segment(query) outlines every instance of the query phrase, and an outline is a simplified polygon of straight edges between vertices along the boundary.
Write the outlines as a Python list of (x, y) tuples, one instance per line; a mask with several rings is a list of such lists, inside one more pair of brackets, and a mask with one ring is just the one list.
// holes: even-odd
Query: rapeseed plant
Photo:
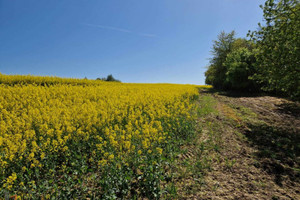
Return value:
[[(104, 169), (110, 169), (116, 164), (116, 169), (120, 174), (123, 167), (129, 167), (136, 163), (140, 164), (134, 167), (144, 166), (145, 162), (152, 163), (159, 163), (159, 158), (164, 152), (164, 146), (179, 135), (190, 134), (183, 128), (196, 119), (193, 110), (195, 110), (194, 97), (198, 95), (198, 90), (196, 86), (190, 85), (160, 84), (136, 84), (110, 83), (99, 81), (53, 78), (55, 77), (12, 76), (0, 75), (0, 189), (0, 197), (6, 192), (13, 194), (22, 195), (27, 191), (32, 191), (23, 198), (36, 198), (40, 195), (47, 197), (61, 195), (51, 186), (53, 181), (56, 188), (61, 187), (61, 183), (56, 181), (57, 177), (76, 172), (87, 173), (87, 170), (100, 173), (102, 177), (110, 177), (105, 175)], [(106, 191), (103, 184), (113, 184), (102, 180), (101, 185), (103, 189), (99, 194), (103, 196)], [(46, 187), (40, 183), (43, 179), (52, 180)], [(150, 162), (150, 158), (155, 160)], [(146, 181), (147, 177), (142, 180)]]

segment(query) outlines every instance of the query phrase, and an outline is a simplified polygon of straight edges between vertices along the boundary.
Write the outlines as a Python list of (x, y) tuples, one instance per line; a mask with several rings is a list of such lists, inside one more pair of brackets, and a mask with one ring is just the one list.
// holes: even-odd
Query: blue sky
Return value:
[(264, 0), (111, 0), (12, 0), (0, 0), (0, 73), (9, 74), (22, 74), (45, 75), (94, 79), (98, 77), (104, 77), (110, 74), (124, 82), (132, 82), (155, 83), (159, 82), (197, 84), (204, 84), (204, 75), (213, 42), (222, 29), (227, 32), (235, 30), (238, 37), (245, 37), (249, 30), (256, 30), (258, 22), (262, 21), (262, 11), (259, 6)]

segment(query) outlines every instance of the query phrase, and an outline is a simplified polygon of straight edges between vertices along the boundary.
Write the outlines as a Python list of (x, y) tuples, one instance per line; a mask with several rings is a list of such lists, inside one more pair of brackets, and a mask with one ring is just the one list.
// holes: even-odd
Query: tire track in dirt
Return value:
[[(262, 103), (266, 100), (245, 98), (231, 98), (218, 95), (213, 96), (218, 101), (217, 105), (218, 115), (202, 120), (207, 123), (208, 119), (212, 124), (222, 125), (219, 129), (222, 139), (220, 152), (212, 152), (210, 156), (212, 157), (211, 169), (205, 174), (204, 179), (205, 184), (200, 186), (194, 185), (198, 190), (192, 193), (184, 194), (185, 188), (180, 189), (180, 199), (257, 199), (300, 199), (300, 195), (299, 190), (300, 186), (298, 181), (292, 181), (287, 177), (282, 178), (287, 180), (282, 182), (285, 184), (277, 184), (275, 175), (268, 172), (268, 169), (262, 167), (262, 160), (259, 160), (256, 156), (260, 150), (244, 136), (247, 131), (250, 135), (252, 130), (240, 115), (238, 115), (238, 110), (232, 108), (233, 103), (237, 107), (242, 106), (246, 106), (256, 111), (257, 117), (264, 120), (268, 123), (272, 123), (272, 117), (276, 121), (279, 116), (289, 115), (288, 119), (293, 118), (287, 113), (281, 114), (274, 111), (270, 115), (265, 113), (270, 109), (275, 109), (276, 106), (272, 105), (264, 106)], [(179, 159), (192, 159), (193, 155), (194, 149), (190, 149)], [(201, 137), (205, 137), (207, 133), (208, 129), (204, 129), (205, 131)], [(281, 101), (275, 98), (273, 100), (275, 102)], [(299, 120), (294, 117), (293, 122)], [(253, 101), (252, 106), (247, 106)], [(267, 116), (262, 115), (264, 112)], [(270, 120), (268, 122), (266, 118)], [(293, 128), (298, 129), (299, 127)]]

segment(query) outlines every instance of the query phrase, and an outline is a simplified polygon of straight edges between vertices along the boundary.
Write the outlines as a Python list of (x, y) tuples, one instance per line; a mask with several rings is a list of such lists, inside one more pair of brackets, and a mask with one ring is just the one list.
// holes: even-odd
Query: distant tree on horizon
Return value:
[(122, 82), (119, 80), (114, 78), (112, 74), (108, 75), (105, 79), (105, 77), (101, 78), (97, 78), (96, 80), (100, 80), (110, 82)]

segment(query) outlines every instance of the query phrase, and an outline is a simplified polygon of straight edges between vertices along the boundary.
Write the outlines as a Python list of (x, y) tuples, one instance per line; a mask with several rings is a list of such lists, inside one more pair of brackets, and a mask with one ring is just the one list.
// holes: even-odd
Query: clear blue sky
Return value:
[(264, 0), (47, 0), (0, 0), (0, 73), (9, 74), (22, 74), (45, 75), (94, 79), (98, 77), (103, 77), (111, 74), (124, 82), (133, 82), (154, 83), (158, 82), (204, 84), (204, 73), (208, 64), (212, 42), (222, 30), (228, 32), (235, 29), (238, 37), (245, 37), (249, 29), (255, 31), (258, 22), (262, 21), (262, 11), (259, 6)]

